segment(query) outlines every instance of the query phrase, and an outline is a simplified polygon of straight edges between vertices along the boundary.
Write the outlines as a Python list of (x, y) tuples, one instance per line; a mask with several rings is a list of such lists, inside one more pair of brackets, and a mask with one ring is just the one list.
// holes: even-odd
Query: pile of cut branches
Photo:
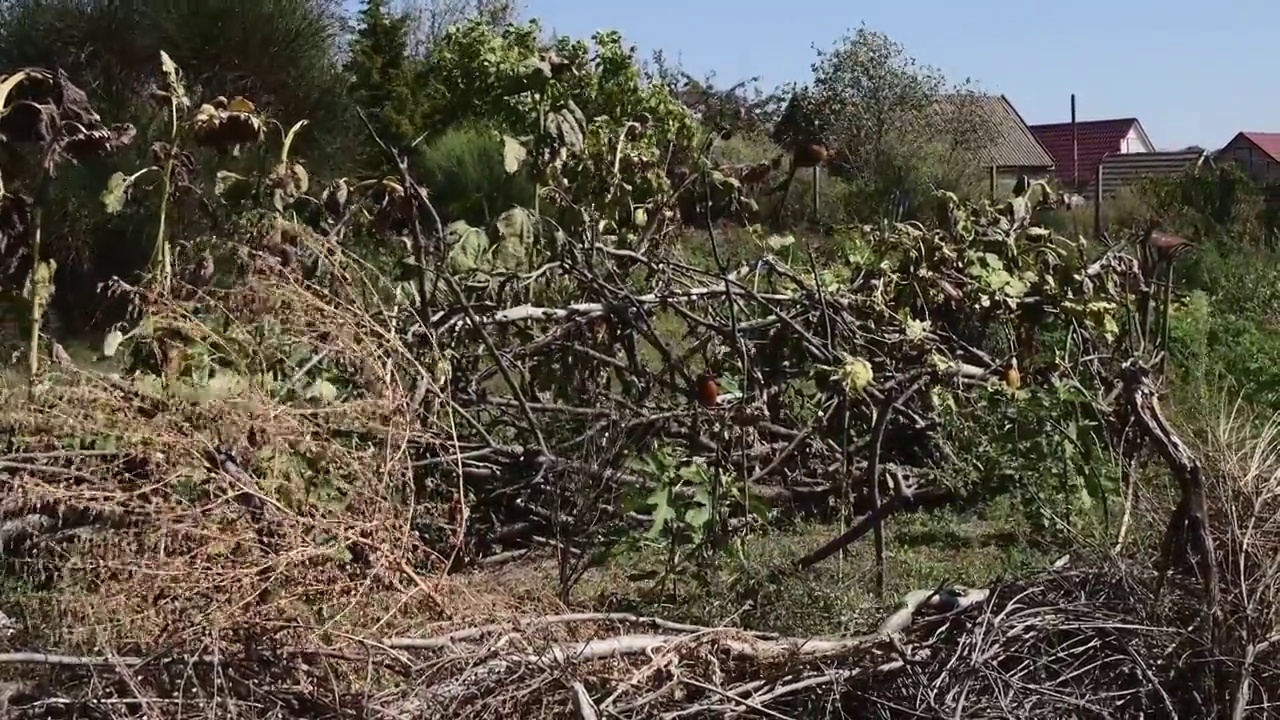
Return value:
[[(63, 367), (14, 392), (2, 419), (11, 447), (0, 463), (4, 560), (23, 581), (47, 588), (72, 571), (84, 577), (80, 617), (55, 602), (29, 613), (98, 634), (89, 644), (182, 632), (173, 622), (197, 606), (204, 612), (194, 626), (251, 618), (328, 626), (339, 618), (362, 636), (376, 614), (403, 615), (405, 596), (448, 618), (423, 575), (550, 545), (582, 566), (607, 559), (612, 542), (660, 524), (680, 503), (702, 502), (715, 529), (742, 527), (741, 513), (764, 500), (779, 513), (796, 501), (827, 512), (851, 499), (863, 509), (879, 506), (879, 483), (865, 479), (884, 467), (913, 498), (948, 489), (928, 482), (952, 453), (942, 415), (946, 398), (995, 384), (1012, 404), (1031, 387), (1070, 381), (1101, 397), (1109, 360), (1083, 358), (1068, 371), (1038, 350), (1042, 333), (1061, 332), (1079, 349), (1117, 340), (1116, 314), (1133, 286), (1129, 257), (1117, 251), (1091, 261), (1079, 245), (1031, 227), (1027, 197), (1001, 207), (952, 205), (940, 231), (906, 225), (876, 236), (847, 265), (820, 272), (796, 270), (772, 255), (737, 271), (711, 272), (589, 243), (526, 274), (444, 273), (449, 258), (423, 266), (430, 278), (389, 279), (343, 245), (343, 221), (322, 233), (275, 215), (247, 228), (241, 241), (225, 241), (219, 261), (243, 266), (235, 284), (180, 285), (174, 293), (118, 286), (143, 308), (135, 327), (113, 332), (103, 349), (128, 359), (119, 375)], [(699, 476), (691, 483), (641, 460), (674, 451)], [(1022, 358), (1019, 390), (1016, 364), (990, 350), (1001, 341)], [(715, 375), (714, 396), (693, 392), (699, 372)], [(359, 614), (344, 606), (349, 589), (371, 605)], [(555, 307), (517, 301), (558, 296), (577, 300)]]
[[(774, 514), (868, 511), (876, 504), (872, 465), (905, 479), (916, 501), (942, 500), (960, 493), (939, 471), (955, 461), (953, 412), (968, 413), (995, 390), (1010, 408), (1032, 392), (1072, 398), (1101, 439), (1120, 364), (1139, 334), (1136, 309), (1150, 293), (1139, 261), (1117, 249), (1099, 256), (1084, 245), (1030, 226), (1033, 199), (1029, 193), (1002, 206), (950, 204), (940, 230), (911, 225), (850, 231), (847, 262), (820, 269), (768, 254), (740, 267), (701, 268), (673, 259), (656, 259), (600, 243), (586, 244), (527, 273), (484, 279), (503, 290), (440, 295), (425, 325), (450, 380), (449, 406), (460, 420), (437, 445), (422, 447), (417, 462), (441, 489), (462, 485), (478, 513), (461, 561), (563, 544), (571, 537), (588, 548), (602, 546), (617, 525), (653, 523), (679, 495), (717, 498), (711, 516), (748, 514), (753, 500), (766, 500)], [(668, 457), (680, 476), (637, 460), (642, 457)], [(574, 302), (552, 305), (536, 299), (568, 296)], [(722, 238), (708, 237), (715, 258)], [(600, 507), (619, 510), (602, 519)]]
[[(161, 651), (127, 657), (75, 657), (14, 653), (0, 655), (0, 662), (24, 664), (26, 682), (9, 685), (7, 700), (14, 717), (42, 717), (54, 712), (96, 717), (192, 717), (226, 713), (244, 717), (673, 718), (748, 717), (901, 717), (903, 712), (942, 717), (1207, 717), (1202, 645), (1187, 628), (1199, 613), (1196, 587), (1176, 578), (1158, 603), (1152, 594), (1153, 575), (1114, 567), (1087, 572), (1066, 568), (984, 590), (916, 591), (876, 631), (856, 638), (791, 638), (731, 628), (694, 627), (652, 618), (616, 614), (544, 616), (482, 626), (442, 628), (424, 637), (336, 641), (334, 647), (297, 646), (258, 628), (225, 631), (190, 656)], [(1270, 646), (1254, 655), (1255, 682), (1274, 688), (1276, 653)]]

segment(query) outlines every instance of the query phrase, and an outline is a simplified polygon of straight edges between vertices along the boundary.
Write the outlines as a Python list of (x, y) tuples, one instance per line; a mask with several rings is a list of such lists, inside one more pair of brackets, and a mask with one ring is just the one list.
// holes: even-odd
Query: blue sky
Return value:
[(951, 78), (973, 77), (986, 91), (1006, 94), (1028, 123), (1069, 121), (1070, 94), (1075, 91), (1081, 120), (1136, 116), (1159, 149), (1175, 149), (1194, 144), (1213, 148), (1225, 144), (1238, 130), (1280, 131), (1280, 92), (1270, 74), (1280, 63), (1280, 9), (1273, 0), (1221, 0), (1214, 2), (1183, 0), (1031, 0), (902, 0), (882, 2), (819, 0), (649, 0), (626, 2), (603, 0), (526, 0), (527, 13), (561, 34), (585, 38), (598, 29), (617, 29), (645, 55), (659, 47), (696, 75), (712, 68), (726, 85), (758, 74), (767, 84), (808, 79), (814, 44), (826, 48), (861, 22), (901, 43), (918, 61), (938, 67)]

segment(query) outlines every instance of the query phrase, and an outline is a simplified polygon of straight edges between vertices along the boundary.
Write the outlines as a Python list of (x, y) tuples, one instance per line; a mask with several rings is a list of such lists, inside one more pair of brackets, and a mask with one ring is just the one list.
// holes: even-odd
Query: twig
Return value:
[[(672, 622), (661, 618), (623, 613), (577, 613), (572, 614), (536, 617), (510, 622), (457, 630), (446, 635), (428, 638), (395, 638), (382, 641), (387, 647), (399, 649), (425, 650), (442, 649), (461, 643), (478, 640), (491, 635), (548, 626), (569, 624), (605, 623), (645, 625), (664, 630), (681, 633), (703, 633), (717, 630), (711, 627)], [(745, 631), (739, 631), (749, 636), (766, 640), (779, 638), (777, 634)]]
[(873, 506), (873, 511), (855, 526), (795, 562), (797, 569), (806, 569), (838, 552), (863, 536), (869, 530), (875, 529), (877, 562), (877, 591), (883, 596), (885, 582), (882, 527), (882, 520), (900, 510), (910, 500), (913, 491), (900, 479), (894, 496), (886, 503), (879, 502), (878, 475), (881, 447), (888, 423), (894, 411), (921, 388), (930, 376), (927, 372), (921, 372), (911, 384), (894, 399), (884, 404), (877, 414), (872, 433), (872, 451), (865, 477), (870, 484)]

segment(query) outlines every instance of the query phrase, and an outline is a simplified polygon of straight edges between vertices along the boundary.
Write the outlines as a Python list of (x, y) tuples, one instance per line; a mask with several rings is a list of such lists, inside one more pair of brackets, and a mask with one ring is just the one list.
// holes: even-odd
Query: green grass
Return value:
[[(624, 555), (608, 565), (588, 571), (573, 593), (573, 605), (662, 616), (668, 619), (706, 625), (734, 624), (754, 629), (806, 636), (865, 631), (879, 622), (908, 591), (948, 584), (983, 587), (1002, 577), (1043, 570), (1064, 553), (1060, 550), (1034, 547), (1013, 539), (1012, 529), (1000, 522), (944, 513), (918, 513), (891, 518), (886, 527), (886, 585), (883, 599), (877, 597), (874, 550), (870, 535), (807, 571), (791, 574), (778, 581), (770, 572), (788, 565), (843, 532), (839, 525), (805, 524), (791, 530), (755, 534), (704, 562), (690, 560), (665, 577), (666, 546), (654, 544)], [(551, 560), (503, 571), (541, 580), (552, 593), (556, 574)]]
[[(0, 329), (0, 391), (27, 387), (29, 373), (29, 339), (11, 328)], [(58, 340), (78, 369), (100, 372), (118, 372), (121, 367), (119, 358), (101, 358), (101, 338), (95, 342), (87, 339), (75, 340), (63, 338)], [(41, 338), (41, 368), (46, 371), (53, 367), (51, 357), (50, 333), (46, 332)]]

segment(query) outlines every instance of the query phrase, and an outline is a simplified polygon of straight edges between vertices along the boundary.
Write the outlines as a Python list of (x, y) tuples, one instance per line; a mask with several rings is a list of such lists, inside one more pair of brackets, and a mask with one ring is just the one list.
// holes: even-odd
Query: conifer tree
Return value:
[(351, 97), (356, 104), (364, 110), (376, 132), (393, 149), (404, 150), (418, 132), (419, 116), (417, 87), (418, 61), (409, 54), (409, 35), (412, 19), (405, 14), (392, 11), (386, 0), (366, 0), (359, 14), (358, 26), (350, 48), (347, 70), (351, 78)]

